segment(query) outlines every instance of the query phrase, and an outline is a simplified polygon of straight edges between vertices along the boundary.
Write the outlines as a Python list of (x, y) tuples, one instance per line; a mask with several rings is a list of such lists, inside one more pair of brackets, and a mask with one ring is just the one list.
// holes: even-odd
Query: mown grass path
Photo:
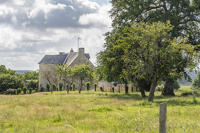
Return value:
[(196, 98), (197, 102), (193, 100), (193, 96), (181, 96), (182, 91), (178, 92), (176, 97), (170, 97), (166, 98), (160, 97), (160, 92), (156, 93), (156, 97), (154, 103), (148, 103), (146, 98), (144, 101), (137, 92), (129, 95), (97, 92), (89, 91), (91, 92), (83, 92), (82, 94), (78, 94), (78, 92), (70, 92), (70, 94), (66, 94), (66, 92), (42, 93), (38, 93), (30, 95), (8, 96), (0, 95), (0, 133), (66, 133), (136, 133), (158, 133), (158, 121), (159, 103), (166, 101), (168, 102), (167, 127), (168, 133), (200, 133), (200, 98)]

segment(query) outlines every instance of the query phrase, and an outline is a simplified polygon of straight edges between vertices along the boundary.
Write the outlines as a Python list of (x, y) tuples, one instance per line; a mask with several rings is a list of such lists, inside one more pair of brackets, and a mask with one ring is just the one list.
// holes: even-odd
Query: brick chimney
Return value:
[(70, 53), (73, 53), (74, 52), (72, 48), (71, 47)]
[(79, 48), (78, 54), (80, 55), (84, 55), (85, 53), (85, 52), (84, 48)]
[(65, 55), (67, 53), (63, 52), (59, 52), (59, 55)]

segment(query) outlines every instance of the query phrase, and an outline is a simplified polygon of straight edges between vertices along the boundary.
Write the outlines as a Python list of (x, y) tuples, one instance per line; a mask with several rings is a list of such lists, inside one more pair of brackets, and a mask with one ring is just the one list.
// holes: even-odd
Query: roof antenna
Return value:
[(79, 37), (77, 38), (78, 44), (78, 49), (79, 51), (80, 42), (81, 38)]

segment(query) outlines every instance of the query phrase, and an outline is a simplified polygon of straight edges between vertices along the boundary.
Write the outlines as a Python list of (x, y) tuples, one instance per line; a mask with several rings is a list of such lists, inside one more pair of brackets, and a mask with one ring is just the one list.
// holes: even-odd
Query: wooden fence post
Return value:
[(166, 126), (167, 112), (167, 103), (161, 103), (160, 106), (159, 122), (159, 133), (166, 133)]

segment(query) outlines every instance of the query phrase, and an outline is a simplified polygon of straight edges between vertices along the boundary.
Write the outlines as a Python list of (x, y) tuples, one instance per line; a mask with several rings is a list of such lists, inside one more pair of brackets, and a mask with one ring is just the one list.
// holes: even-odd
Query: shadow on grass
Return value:
[(115, 93), (103, 93), (101, 94), (97, 94), (100, 96), (106, 96), (108, 98), (122, 99), (129, 100), (129, 99), (132, 100), (142, 100), (147, 98), (142, 98), (141, 95), (137, 94), (121, 94), (117, 93), (119, 94)]
[(167, 102), (168, 105), (173, 106), (185, 106), (196, 105), (200, 105), (200, 102), (196, 101), (188, 101), (174, 100), (169, 100), (167, 101), (155, 101), (155, 103), (159, 105), (160, 103)]
[[(158, 106), (161, 104), (159, 103), (168, 102), (166, 103), (170, 106), (181, 106), (200, 105), (200, 101), (195, 100), (197, 99), (189, 100), (183, 100), (188, 97), (186, 96), (165, 96), (159, 95), (161, 96), (155, 96), (153, 104), (156, 104)], [(108, 98), (122, 99), (129, 100), (137, 100), (143, 102), (147, 102), (148, 104), (148, 96), (144, 98), (142, 98), (140, 94), (130, 94), (124, 95), (126, 94), (104, 93), (100, 94), (100, 93), (97, 95), (102, 96), (106, 96)], [(179, 98), (177, 99), (173, 99), (175, 98)], [(183, 99), (178, 99), (181, 98)]]

